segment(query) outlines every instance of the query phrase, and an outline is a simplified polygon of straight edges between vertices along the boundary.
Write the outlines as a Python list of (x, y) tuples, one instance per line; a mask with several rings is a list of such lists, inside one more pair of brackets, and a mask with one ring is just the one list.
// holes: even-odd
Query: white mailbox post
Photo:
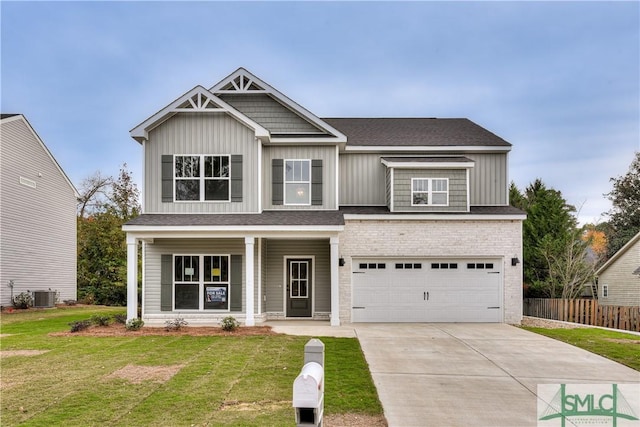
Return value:
[(315, 426), (322, 427), (324, 405), (324, 345), (319, 339), (312, 339), (305, 346), (305, 363), (300, 373), (295, 380), (293, 386), (293, 406), (295, 410), (296, 425), (299, 427), (308, 426)]

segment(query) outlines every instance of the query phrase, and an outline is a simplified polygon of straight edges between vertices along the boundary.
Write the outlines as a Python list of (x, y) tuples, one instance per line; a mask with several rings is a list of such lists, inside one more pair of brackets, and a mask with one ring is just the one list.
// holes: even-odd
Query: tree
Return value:
[(541, 251), (548, 265), (549, 275), (546, 282), (550, 297), (559, 296), (564, 299), (574, 299), (580, 296), (585, 284), (594, 283), (596, 271), (600, 257), (591, 250), (594, 238), (592, 233), (588, 238), (586, 233), (576, 229), (571, 238), (565, 242), (560, 251), (548, 250), (543, 243)]
[(104, 177), (97, 173), (83, 181), (82, 191), (78, 201), (78, 290), (79, 298), (86, 301), (109, 305), (124, 305), (126, 302), (127, 264), (126, 234), (122, 231), (122, 225), (140, 212), (139, 192), (125, 163), (120, 170), (118, 178)]
[(103, 177), (99, 171), (93, 175), (83, 180), (79, 188), (80, 195), (78, 198), (78, 216), (84, 219), (85, 215), (99, 211), (105, 203), (107, 196), (107, 192), (113, 183), (113, 177)]
[(577, 222), (573, 214), (575, 208), (567, 203), (560, 192), (546, 187), (540, 179), (536, 179), (522, 194), (512, 182), (510, 190), (510, 200), (512, 205), (521, 209), (527, 213), (527, 218), (523, 224), (524, 282), (539, 296), (556, 296), (559, 292), (550, 280), (551, 272), (550, 259), (558, 259), (566, 249), (568, 242), (572, 241)]
[(608, 213), (609, 219), (610, 232), (608, 236), (608, 249), (607, 253), (608, 257), (612, 256), (636, 234), (640, 231), (640, 152), (636, 152), (633, 160), (626, 175), (609, 179), (613, 184), (613, 188), (611, 192), (606, 195), (613, 205), (612, 209)]

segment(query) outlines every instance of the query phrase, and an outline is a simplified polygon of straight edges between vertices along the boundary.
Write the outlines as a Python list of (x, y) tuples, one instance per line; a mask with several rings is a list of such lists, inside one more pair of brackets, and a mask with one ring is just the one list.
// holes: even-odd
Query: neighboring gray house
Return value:
[(14, 295), (27, 291), (49, 290), (58, 292), (60, 300), (75, 299), (77, 294), (76, 275), (77, 244), (76, 231), (76, 213), (77, 191), (55, 159), (24, 116), (20, 114), (1, 114), (0, 122), (0, 306), (11, 306), (11, 289), (9, 285), (12, 280)]
[(332, 325), (351, 322), (520, 322), (522, 313), (522, 212), (508, 205), (508, 156), (512, 145), (467, 119), (391, 118), (319, 118), (242, 67), (210, 88), (196, 86), (131, 130), (131, 136), (142, 146), (144, 159), (143, 214), (123, 226), (128, 238), (128, 318), (137, 317), (137, 246), (141, 241), (143, 265), (142, 318), (149, 325), (159, 325), (180, 315), (191, 324), (214, 324), (230, 314), (249, 325), (272, 319), (330, 319)]
[(599, 290), (598, 301), (600, 305), (626, 306), (640, 306), (640, 233), (638, 233), (607, 261), (596, 273), (598, 277), (598, 288)]

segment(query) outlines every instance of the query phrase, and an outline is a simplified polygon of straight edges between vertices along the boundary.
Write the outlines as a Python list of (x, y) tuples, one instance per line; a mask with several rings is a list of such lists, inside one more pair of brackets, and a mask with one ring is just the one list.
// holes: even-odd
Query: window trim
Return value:
[[(172, 292), (172, 302), (171, 306), (173, 312), (179, 311), (190, 312), (223, 313), (231, 311), (231, 295), (232, 291), (231, 282), (232, 284), (231, 276), (232, 272), (231, 265), (231, 254), (195, 253), (174, 253), (172, 256), (172, 276), (171, 280)], [(198, 281), (194, 282), (176, 281), (176, 273), (175, 269), (176, 265), (176, 257), (198, 257)], [(198, 309), (192, 309), (176, 308), (176, 284), (198, 284)], [(227, 257), (227, 280), (218, 282), (212, 281), (205, 281), (204, 268), (205, 263), (204, 261), (206, 257)], [(206, 287), (212, 285), (227, 285), (227, 309), (206, 309), (204, 300)]]
[[(172, 177), (173, 193), (173, 202), (178, 203), (231, 203), (231, 168), (232, 170), (231, 154), (174, 154), (172, 167), (173, 171)], [(186, 177), (184, 178), (176, 176), (176, 157), (199, 157), (199, 167), (200, 177)], [(205, 170), (205, 162), (207, 157), (220, 157), (218, 158), (226, 157), (228, 165), (228, 176), (224, 177), (206, 177), (204, 172)], [(176, 187), (177, 180), (185, 180), (198, 181), (199, 185), (199, 196), (198, 200), (181, 200), (177, 199), (178, 193)], [(220, 200), (205, 200), (206, 184), (207, 181), (215, 181), (227, 181), (227, 198)]]
[(609, 288), (608, 284), (603, 284), (602, 287), (602, 298), (609, 298)]
[[(433, 206), (436, 207), (445, 207), (449, 206), (449, 178), (441, 178), (419, 177), (411, 178), (411, 206), (414, 207)], [(447, 190), (445, 191), (437, 191), (433, 190), (433, 181), (445, 181)], [(414, 190), (414, 181), (427, 181), (427, 191), (420, 191)], [(427, 194), (427, 203), (414, 203), (414, 194)], [(442, 204), (438, 203), (433, 203), (433, 198), (435, 194), (446, 194), (446, 203)]]
[[(283, 159), (283, 205), (288, 206), (312, 206), (312, 159)], [(287, 181), (287, 162), (305, 162), (308, 166), (308, 181)], [(306, 185), (308, 189), (308, 203), (289, 203), (287, 200), (287, 184), (293, 184)]]

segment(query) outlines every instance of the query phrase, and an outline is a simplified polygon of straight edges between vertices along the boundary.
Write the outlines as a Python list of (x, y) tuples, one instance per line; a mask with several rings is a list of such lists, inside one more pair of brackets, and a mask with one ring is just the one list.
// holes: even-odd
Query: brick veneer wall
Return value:
[(352, 257), (490, 257), (503, 259), (503, 279), (504, 323), (519, 324), (522, 318), (522, 262), (515, 266), (511, 266), (511, 258), (517, 256), (522, 261), (522, 222), (518, 220), (452, 220), (448, 221), (398, 220), (346, 220), (345, 228), (339, 237), (340, 256), (345, 259), (345, 265), (339, 269), (340, 283), (340, 321), (348, 324), (351, 320), (351, 303)]

